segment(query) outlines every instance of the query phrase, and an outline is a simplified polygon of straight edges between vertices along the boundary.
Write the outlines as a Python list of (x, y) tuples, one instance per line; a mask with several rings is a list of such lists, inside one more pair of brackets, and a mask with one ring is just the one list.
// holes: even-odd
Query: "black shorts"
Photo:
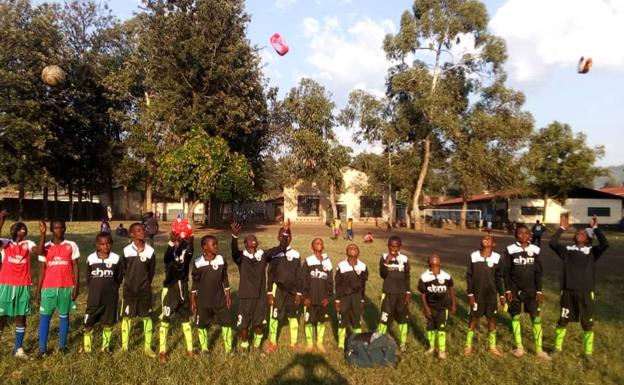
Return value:
[(573, 290), (563, 290), (561, 294), (561, 302), (560, 300), (561, 309), (559, 325), (563, 326), (570, 322), (581, 322), (582, 325), (591, 327), (593, 325), (594, 309), (594, 292), (581, 292)]
[(295, 295), (289, 292), (278, 287), (275, 292), (275, 296), (273, 301), (271, 317), (274, 319), (282, 320), (285, 316), (288, 318), (294, 318), (299, 316), (299, 310), (300, 306), (295, 304)]
[(97, 323), (99, 322), (104, 325), (110, 325), (114, 324), (117, 320), (117, 305), (116, 301), (107, 304), (103, 304), (95, 306), (87, 306), (85, 315), (83, 323), (85, 327), (91, 328)]
[(304, 324), (312, 324), (321, 323), (326, 321), (328, 317), (327, 312), (327, 308), (320, 305), (312, 305), (304, 308)]
[(498, 313), (498, 307), (497, 303), (484, 303), (475, 303), (473, 307), (470, 310), (470, 318), (478, 318), (484, 316), (488, 318), (495, 318)]
[(250, 327), (259, 327), (267, 323), (267, 306), (265, 298), (241, 298), (239, 306), (236, 326), (242, 329), (246, 329)]
[(433, 317), (425, 319), (427, 323), (426, 326), (426, 330), (444, 330), (446, 326), (448, 318), (448, 308), (440, 308), (430, 307), (431, 312)]
[(197, 313), (195, 319), (195, 325), (199, 328), (207, 328), (211, 326), (211, 324), (215, 323), (222, 326), (230, 326), (231, 323), (230, 312), (225, 306), (221, 308), (198, 308)]
[(524, 308), (524, 312), (529, 314), (532, 319), (540, 315), (540, 308), (537, 303), (536, 298), (536, 293), (519, 291), (515, 293), (512, 293), (513, 299), (508, 308), (508, 311), (512, 317), (513, 316), (520, 314)]
[(191, 315), (190, 300), (190, 295), (187, 282), (178, 282), (166, 288), (166, 292), (162, 300), (162, 319), (168, 323), (176, 313), (182, 320), (188, 320)]
[(345, 328), (349, 327), (354, 328), (359, 328), (363, 311), (363, 298), (361, 293), (356, 293), (340, 298), (340, 304), (341, 308), (339, 312), (337, 312), (339, 327)]
[(149, 316), (152, 310), (151, 296), (147, 297), (139, 298), (124, 298), (122, 301), (121, 316), (122, 318), (127, 317), (132, 318), (139, 317), (144, 318)]
[(409, 309), (404, 302), (405, 298), (405, 294), (387, 294), (383, 293), (382, 296), (381, 309), (381, 313), (380, 322), (386, 324), (387, 324), (393, 319), (399, 323), (407, 323), (409, 319)]

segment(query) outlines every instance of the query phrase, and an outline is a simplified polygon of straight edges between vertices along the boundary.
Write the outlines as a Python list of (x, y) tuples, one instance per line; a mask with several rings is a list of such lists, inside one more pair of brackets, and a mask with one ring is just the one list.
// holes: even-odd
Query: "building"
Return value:
[[(569, 213), (570, 224), (580, 224), (589, 223), (592, 216), (597, 215), (599, 223), (610, 225), (619, 225), (623, 217), (623, 205), (624, 197), (608, 192), (586, 188), (579, 188), (570, 193), (564, 205), (552, 199), (548, 199), (546, 210), (546, 217), (544, 223), (549, 224), (558, 224), (562, 213)], [(473, 196), (468, 199), (468, 209), (480, 211), (483, 221), (491, 220), (495, 227), (507, 222), (514, 221), (518, 223), (533, 223), (537, 220), (541, 221), (544, 213), (544, 200), (539, 198), (509, 198), (501, 194), (483, 194)], [(462, 207), (462, 198), (455, 198), (437, 203), (432, 211), (426, 213), (435, 218), (457, 218)], [(476, 217), (478, 212), (474, 211), (472, 217)]]
[[(382, 197), (365, 194), (370, 189), (367, 175), (361, 171), (347, 167), (342, 170), (343, 180), (343, 186), (342, 193), (337, 194), (336, 200), (337, 210), (341, 220), (345, 221), (349, 218), (359, 221), (373, 221), (387, 216), (388, 208), (382, 202)], [(296, 221), (327, 222), (331, 216), (331, 210), (328, 191), (320, 189), (317, 183), (300, 181), (293, 186), (284, 188), (283, 203), (283, 217)]]

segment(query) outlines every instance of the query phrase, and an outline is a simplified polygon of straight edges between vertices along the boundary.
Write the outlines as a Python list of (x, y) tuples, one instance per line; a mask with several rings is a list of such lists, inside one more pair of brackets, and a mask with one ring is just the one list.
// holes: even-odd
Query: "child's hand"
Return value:
[(454, 314), (452, 315), (456, 314), (456, 304), (453, 302), (451, 305), (450, 312), (451, 310), (451, 314)]
[(594, 215), (591, 220), (589, 225), (592, 229), (596, 227), (597, 227), (598, 224), (596, 215)]
[(409, 306), (411, 299), (411, 293), (405, 293), (404, 300), (404, 304), (406, 307)]
[(512, 292), (507, 292), (506, 294), (505, 292), (506, 299), (509, 304), (511, 304), (513, 300), (513, 296)]
[(297, 305), (297, 306), (301, 304), (302, 295), (299, 293), (297, 293), (294, 300), (295, 305)]
[(341, 309), (341, 303), (338, 299), (337, 301), (336, 299), (335, 304), (336, 311), (340, 311)]
[(432, 314), (431, 310), (429, 306), (425, 306), (424, 308), (424, 312), (425, 316), (427, 319), (431, 319), (432, 318)]
[(46, 223), (42, 220), (40, 220), (39, 223), (39, 228), (40, 234), (41, 234), (45, 235), (47, 228), (47, 227)]
[(321, 303), (323, 307), (327, 307), (329, 303), (329, 299), (327, 298), (323, 298), (321, 302)]
[(476, 302), (474, 295), (469, 295), (468, 298), (468, 303), (470, 308), (473, 308)]
[(284, 232), (285, 230), (286, 232), (290, 229), (291, 223), (290, 219), (286, 219), (286, 220), (283, 225)]
[(273, 295), (270, 293), (268, 293), (267, 296), (267, 304), (270, 306), (272, 306), (274, 301)]
[(366, 300), (362, 299), (360, 305), (362, 310), (363, 309), (365, 308), (365, 301)]
[(506, 299), (505, 296), (500, 296), (499, 299), (500, 306), (503, 308), (505, 308), (506, 303)]
[(231, 298), (229, 288), (226, 292), (226, 307), (229, 311), (230, 310), (232, 302), (231, 303)]
[(35, 292), (34, 299), (34, 303), (36, 307), (38, 307), (40, 306), (40, 302), (41, 294), (40, 290), (37, 289)]
[(242, 225), (236, 222), (233, 222), (231, 225), (232, 235), (237, 236), (238, 236), (239, 232), (242, 227)]
[(308, 298), (306, 298), (303, 300), (304, 306), (309, 307), (311, 304), (311, 300)]
[(540, 305), (542, 302), (543, 298), (543, 294), (541, 292), (537, 292), (536, 295), (536, 301), (537, 305)]
[(9, 214), (6, 209), (2, 209), (0, 212), (0, 221), (4, 221), (8, 216)]
[(197, 312), (196, 295), (194, 292), (191, 296), (191, 309), (193, 317), (194, 319), (196, 316)]
[(567, 230), (569, 226), (569, 218), (566, 212), (560, 215), (560, 226), (563, 230)]
[(76, 286), (74, 286), (72, 292), (72, 297), (71, 297), (74, 302), (77, 298), (79, 293), (78, 287)]

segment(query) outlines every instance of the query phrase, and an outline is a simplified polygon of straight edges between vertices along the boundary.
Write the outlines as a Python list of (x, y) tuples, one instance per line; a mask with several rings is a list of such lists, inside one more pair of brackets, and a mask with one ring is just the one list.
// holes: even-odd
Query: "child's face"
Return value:
[(318, 238), (312, 242), (312, 250), (319, 253), (323, 252), (324, 248), (324, 243), (322, 239)]
[(576, 231), (574, 238), (577, 245), (582, 246), (589, 244), (590, 239), (585, 229), (581, 229)]
[(515, 235), (516, 240), (521, 243), (528, 243), (530, 239), (530, 233), (529, 229), (524, 227), (521, 227), (516, 230)]
[(61, 223), (55, 222), (57, 223), (53, 223), (51, 227), (51, 230), (53, 234), (56, 238), (64, 238), (64, 235), (66, 231), (66, 227)]
[(96, 241), (96, 250), (100, 253), (105, 254), (109, 254), (111, 250), (112, 243), (108, 237), (98, 237)]
[(494, 238), (489, 235), (487, 235), (483, 237), (481, 241), (481, 247), (484, 248), (493, 248), (495, 245)]
[(401, 246), (401, 242), (397, 240), (394, 240), (390, 242), (388, 246), (388, 251), (390, 255), (396, 256), (398, 255), (402, 245)]
[(18, 242), (22, 240), (27, 236), (28, 232), (26, 225), (22, 223), (18, 223), (20, 224), (15, 224), (11, 229), (12, 237), (13, 235), (14, 240)]
[(355, 245), (349, 245), (347, 248), (346, 253), (349, 259), (350, 258), (358, 258), (360, 253), (359, 248)]
[(246, 237), (244, 243), (246, 248), (257, 248), (258, 244), (257, 238), (254, 235), (250, 235)]
[(428, 263), (429, 267), (432, 271), (436, 272), (440, 270), (441, 265), (441, 261), (439, 256), (435, 255), (433, 255), (429, 258)]
[(145, 237), (145, 231), (143, 227), (144, 226), (133, 226), (132, 228), (131, 235), (132, 239), (136, 241), (143, 241)]
[(204, 243), (203, 247), (204, 253), (211, 255), (216, 255), (218, 252), (218, 241), (214, 239), (209, 239)]

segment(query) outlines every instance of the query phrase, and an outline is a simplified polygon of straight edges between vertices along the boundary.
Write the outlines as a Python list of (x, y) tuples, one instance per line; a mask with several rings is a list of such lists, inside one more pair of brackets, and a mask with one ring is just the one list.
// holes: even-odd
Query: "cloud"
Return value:
[(355, 88), (361, 88), (378, 95), (384, 95), (385, 78), (389, 65), (382, 47), (384, 37), (388, 33), (394, 33), (396, 28), (394, 22), (387, 20), (375, 21), (369, 18), (364, 18), (353, 23), (345, 30), (337, 17), (326, 18), (321, 22), (314, 18), (308, 17), (303, 20), (302, 25), (303, 37), (307, 40), (308, 50), (306, 61), (312, 68), (312, 77), (319, 81), (334, 94), (338, 105), (345, 101), (350, 91)]
[(509, 0), (500, 7), (490, 22), (490, 27), (494, 33), (507, 41), (509, 58), (507, 63), (512, 76), (518, 81), (530, 81), (545, 78), (549, 72), (561, 69), (573, 69), (581, 56), (593, 57), (594, 69), (620, 70), (624, 69), (624, 50), (620, 49), (622, 36), (624, 36), (624, 0)]
[(295, 4), (297, 0), (275, 0), (275, 7), (279, 9), (283, 9), (288, 8), (294, 5)]

